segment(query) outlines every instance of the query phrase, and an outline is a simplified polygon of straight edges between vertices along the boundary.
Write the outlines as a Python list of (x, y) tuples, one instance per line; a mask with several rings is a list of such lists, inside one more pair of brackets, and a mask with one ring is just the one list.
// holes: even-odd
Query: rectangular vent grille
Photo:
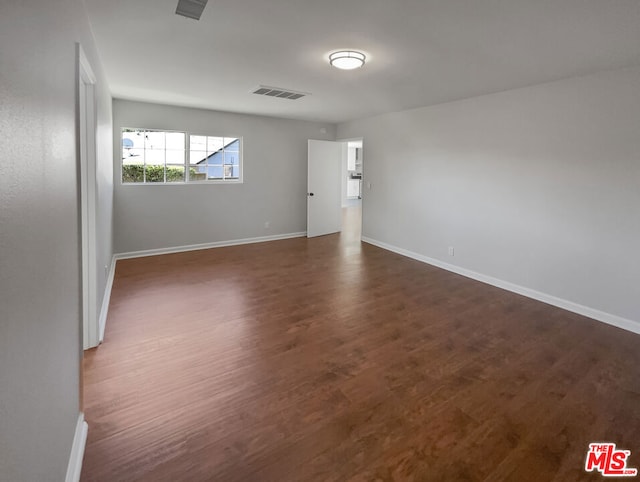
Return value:
[(264, 86), (261, 85), (251, 91), (253, 94), (264, 95), (271, 97), (293, 100), (299, 99), (310, 94), (302, 92), (297, 92), (280, 88)]
[(179, 0), (178, 3), (177, 8), (175, 13), (191, 19), (199, 20), (207, 3), (208, 0)]

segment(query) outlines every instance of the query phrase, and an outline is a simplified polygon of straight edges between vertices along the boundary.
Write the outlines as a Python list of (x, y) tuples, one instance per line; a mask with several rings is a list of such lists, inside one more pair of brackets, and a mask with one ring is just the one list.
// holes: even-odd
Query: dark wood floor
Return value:
[(583, 469), (588, 442), (610, 441), (632, 451), (629, 467), (640, 467), (640, 336), (357, 242), (350, 234), (300, 239), (118, 261), (104, 345), (85, 354), (85, 411), (89, 426), (82, 481), (412, 481), (547, 481), (602, 480), (599, 474), (586, 474)]

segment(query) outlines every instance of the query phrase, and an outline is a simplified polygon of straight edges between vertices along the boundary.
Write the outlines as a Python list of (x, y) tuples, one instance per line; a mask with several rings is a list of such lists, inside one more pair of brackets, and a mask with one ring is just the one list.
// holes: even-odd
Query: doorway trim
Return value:
[(99, 345), (99, 332), (97, 310), (97, 285), (96, 228), (96, 123), (95, 92), (96, 76), (80, 44), (76, 44), (78, 61), (78, 132), (80, 215), (82, 299), (82, 334), (83, 350)]

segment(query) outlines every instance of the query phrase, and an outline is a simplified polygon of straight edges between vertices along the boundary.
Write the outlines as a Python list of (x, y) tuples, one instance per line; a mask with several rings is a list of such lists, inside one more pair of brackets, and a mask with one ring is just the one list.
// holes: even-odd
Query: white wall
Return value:
[[(363, 236), (424, 256), (629, 320), (640, 323), (640, 68), (609, 72), (345, 123), (338, 126), (337, 138), (364, 137), (367, 160), (364, 185)], [(447, 247), (455, 246), (455, 257), (448, 256)]]
[[(121, 100), (113, 100), (114, 128), (114, 227), (116, 252), (121, 253), (300, 232), (306, 231), (307, 139), (335, 139), (335, 125), (211, 111)], [(121, 180), (119, 134), (122, 127), (129, 127), (183, 130), (197, 134), (240, 136), (243, 138), (244, 180), (243, 184), (141, 185), (122, 185)], [(271, 224), (269, 230), (264, 227), (266, 220)]]
[[(0, 480), (13, 482), (64, 481), (79, 410), (79, 373), (81, 357), (81, 314), (76, 135), (76, 42), (80, 42), (98, 78), (98, 128), (99, 264), (111, 259), (111, 101), (95, 50), (82, 0), (60, 0), (46, 1), (27, 0), (18, 2), (0, 2), (0, 161)], [(98, 290), (104, 289), (104, 275), (99, 281)]]

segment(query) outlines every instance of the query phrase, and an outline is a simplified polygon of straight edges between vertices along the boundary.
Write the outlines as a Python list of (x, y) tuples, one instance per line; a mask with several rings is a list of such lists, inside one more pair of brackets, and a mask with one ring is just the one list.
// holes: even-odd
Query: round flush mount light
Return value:
[(364, 65), (366, 57), (363, 53), (357, 51), (345, 50), (333, 52), (329, 56), (329, 62), (334, 67), (345, 70), (350, 70), (362, 67)]

